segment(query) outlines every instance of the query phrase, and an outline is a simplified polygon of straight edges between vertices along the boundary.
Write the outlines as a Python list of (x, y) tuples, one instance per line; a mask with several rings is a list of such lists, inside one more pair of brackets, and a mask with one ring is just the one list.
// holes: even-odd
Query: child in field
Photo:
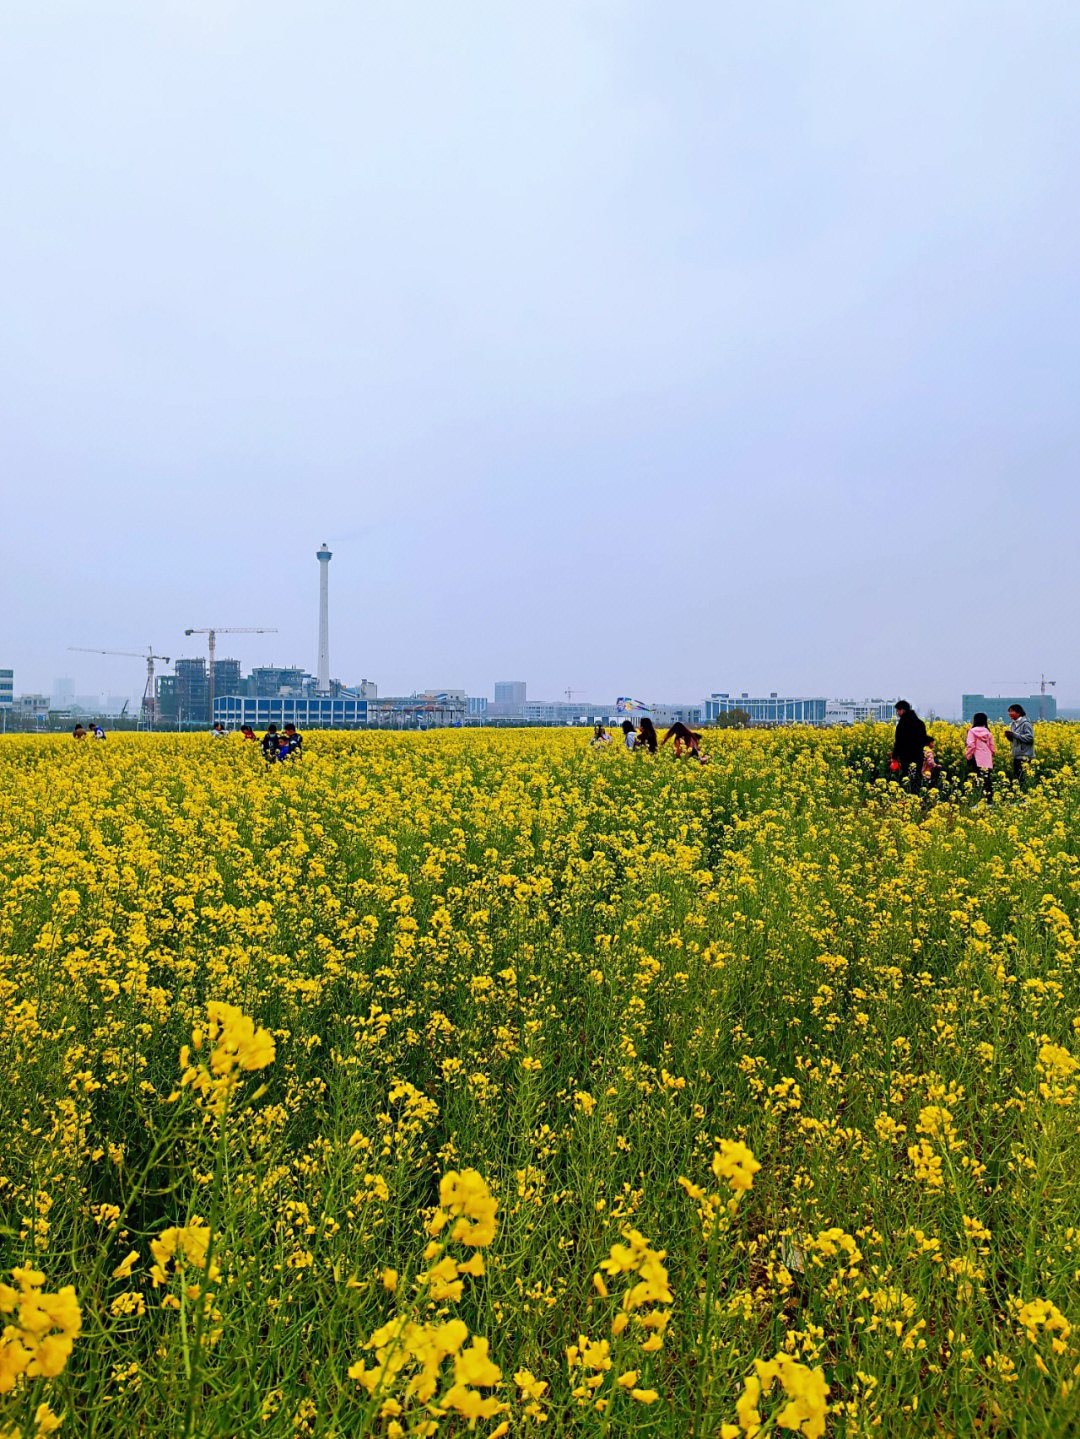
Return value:
[(933, 736), (929, 734), (927, 736), (922, 767), (922, 777), (925, 782), (931, 783), (933, 778), (933, 772), (938, 766), (935, 754), (935, 741)]
[(606, 731), (602, 723), (597, 723), (594, 728), (594, 734), (590, 744), (594, 747), (597, 747), (612, 743), (611, 737)]
[(995, 750), (994, 738), (988, 727), (988, 719), (985, 712), (976, 712), (973, 717), (972, 725), (966, 737), (965, 752), (969, 769), (973, 775), (981, 775), (984, 790), (988, 805), (993, 802), (993, 770)]
[(628, 751), (633, 751), (637, 742), (637, 734), (634, 725), (629, 719), (625, 719), (622, 723), (621, 727), (624, 735), (624, 740), (625, 746)]

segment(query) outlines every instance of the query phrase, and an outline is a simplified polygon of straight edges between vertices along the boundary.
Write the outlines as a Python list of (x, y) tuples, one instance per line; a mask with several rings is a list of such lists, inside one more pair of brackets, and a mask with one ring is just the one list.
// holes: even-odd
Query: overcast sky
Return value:
[(714, 690), (896, 696), (950, 713), (964, 690), (1023, 689), (1045, 669), (1064, 704), (1080, 703), (1077, 587), (1080, 314), (1080, 4), (957, 0), (683, 1), (309, 0), (6, 0), (0, 11), (0, 461), (4, 483), (0, 665), (13, 665), (17, 693), (72, 675), (77, 690), (141, 691), (139, 663), (67, 654), (68, 644), (198, 655), (185, 626), (277, 626), (278, 635), (221, 638), (218, 655), (316, 667), (318, 544), (331, 545), (331, 673), (393, 694), (437, 684), (490, 695), (495, 679), (526, 679), (531, 697), (697, 699)]

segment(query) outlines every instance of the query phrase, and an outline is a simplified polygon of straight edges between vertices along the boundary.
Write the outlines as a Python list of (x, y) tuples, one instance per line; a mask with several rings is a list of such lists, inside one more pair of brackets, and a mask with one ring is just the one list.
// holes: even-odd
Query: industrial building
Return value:
[(962, 718), (965, 723), (970, 723), (974, 714), (980, 711), (985, 712), (990, 722), (1008, 723), (1008, 707), (1018, 703), (1024, 710), (1028, 718), (1033, 721), (1053, 721), (1057, 719), (1057, 703), (1053, 694), (1035, 693), (1025, 696), (1003, 696), (991, 697), (981, 694), (962, 694)]
[(0, 708), (11, 708), (13, 701), (13, 669), (0, 669)]
[[(298, 666), (256, 666), (243, 678), (238, 660), (215, 661), (214, 672), (213, 722), (222, 722), (228, 730), (244, 724), (263, 730), (269, 724), (293, 723), (299, 728), (337, 728), (352, 729), (385, 722), (383, 714), (397, 702), (384, 700), (382, 709), (372, 711), (377, 698), (377, 686), (366, 678), (352, 688), (330, 678), (328, 638), (328, 569), (332, 554), (324, 543), (316, 553), (320, 574), (317, 676)], [(460, 710), (464, 711), (464, 695), (462, 691)], [(202, 660), (182, 663), (203, 664)]]
[(253, 696), (232, 694), (214, 697), (214, 720), (223, 722), (230, 731), (245, 723), (257, 729), (264, 729), (272, 722), (280, 726), (291, 721), (299, 728), (358, 728), (368, 724), (368, 700), (352, 696), (333, 697), (325, 696)]
[(407, 696), (374, 698), (367, 701), (368, 723), (375, 727), (402, 728), (441, 728), (463, 725), (467, 714), (467, 701), (463, 691), (440, 691)]

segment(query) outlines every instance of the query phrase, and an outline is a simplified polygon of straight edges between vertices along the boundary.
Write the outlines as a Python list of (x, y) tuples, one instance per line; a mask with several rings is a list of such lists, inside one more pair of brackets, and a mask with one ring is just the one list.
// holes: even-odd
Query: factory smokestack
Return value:
[(317, 553), (320, 566), (320, 597), (317, 690), (319, 694), (327, 694), (330, 690), (330, 678), (328, 640), (328, 566), (332, 555), (325, 543)]

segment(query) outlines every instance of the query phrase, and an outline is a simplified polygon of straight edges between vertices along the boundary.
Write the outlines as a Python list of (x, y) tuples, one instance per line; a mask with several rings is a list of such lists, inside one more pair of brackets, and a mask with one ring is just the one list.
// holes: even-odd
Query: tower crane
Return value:
[(277, 633), (277, 628), (245, 627), (216, 627), (212, 628), (189, 628), (184, 631), (185, 637), (197, 634), (206, 634), (208, 638), (209, 669), (208, 674), (208, 699), (209, 723), (213, 724), (214, 686), (214, 671), (216, 640), (217, 634), (254, 634)]
[[(1040, 702), (1040, 709), (1039, 718), (1041, 722), (1045, 716), (1045, 697), (1047, 693), (1048, 686), (1052, 687), (1056, 685), (1056, 680), (1046, 678), (1044, 672), (1040, 678), (1039, 684)], [(1012, 681), (1012, 683), (1024, 684), (1033, 686), (1036, 682), (1033, 680), (1029, 681)], [(1008, 683), (1010, 682), (994, 681), (995, 684)]]
[(154, 678), (154, 664), (159, 660), (166, 664), (170, 663), (170, 657), (153, 654), (152, 646), (148, 646), (146, 655), (139, 652), (122, 652), (92, 649), (81, 647), (68, 647), (70, 651), (145, 659), (147, 666), (147, 677), (141, 704), (138, 728), (152, 731), (154, 727), (155, 711)]

